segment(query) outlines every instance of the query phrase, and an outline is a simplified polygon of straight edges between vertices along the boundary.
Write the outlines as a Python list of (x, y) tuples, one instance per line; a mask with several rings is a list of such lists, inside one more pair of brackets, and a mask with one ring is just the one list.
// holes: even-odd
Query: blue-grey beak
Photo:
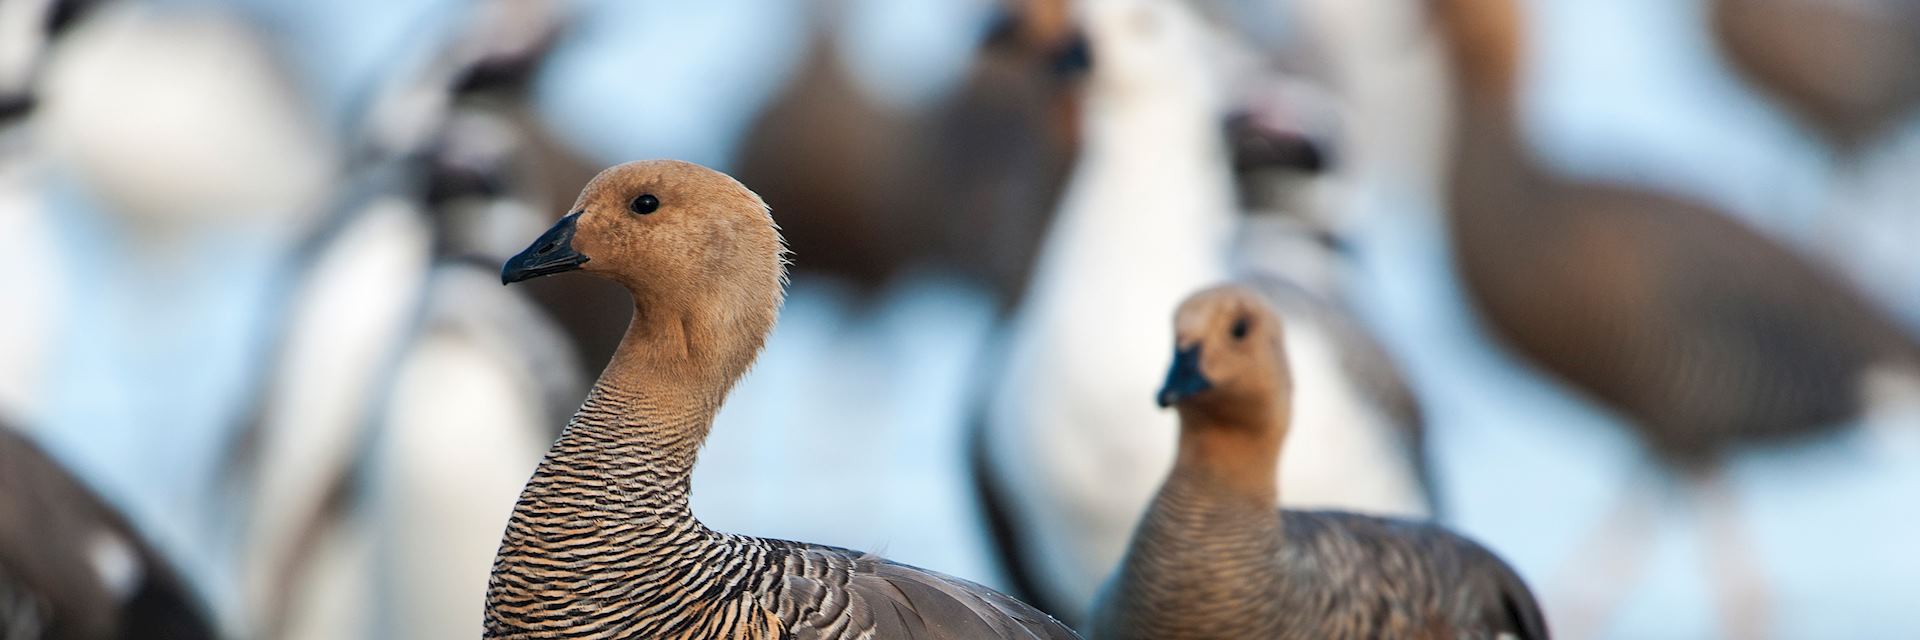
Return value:
[(1157, 395), (1157, 402), (1162, 408), (1172, 406), (1188, 398), (1212, 388), (1212, 384), (1203, 374), (1200, 369), (1200, 346), (1197, 342), (1189, 347), (1176, 349), (1175, 355), (1164, 383)]
[(575, 212), (560, 219), (555, 225), (545, 232), (529, 247), (505, 262), (501, 272), (502, 284), (509, 284), (537, 277), (575, 270), (588, 261), (587, 257), (574, 250), (572, 243), (577, 221), (582, 212)]

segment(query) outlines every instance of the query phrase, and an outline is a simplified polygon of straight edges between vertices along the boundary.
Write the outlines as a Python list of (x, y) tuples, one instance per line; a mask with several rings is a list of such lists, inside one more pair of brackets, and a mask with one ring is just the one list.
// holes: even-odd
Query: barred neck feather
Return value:
[(1275, 597), (1288, 587), (1280, 556), (1286, 542), (1279, 514), (1278, 463), (1291, 409), (1291, 397), (1284, 392), (1263, 396), (1241, 397), (1242, 402), (1186, 402), (1179, 407), (1181, 426), (1174, 466), (1141, 521), (1105, 602), (1096, 637), (1178, 640), (1182, 638), (1277, 637), (1283, 602)]
[(1100, 609), (1113, 614), (1097, 621), (1094, 638), (1278, 638), (1281, 601), (1274, 594), (1285, 593), (1284, 575), (1279, 564), (1283, 547), (1282, 522), (1273, 505), (1218, 486), (1218, 478), (1180, 472), (1177, 468), (1154, 500), (1140, 524), (1126, 557), (1103, 598), (1110, 604)]
[(486, 635), (491, 638), (694, 637), (775, 637), (774, 622), (754, 600), (785, 557), (766, 541), (712, 531), (696, 520), (689, 506), (690, 474), (718, 407), (737, 372), (733, 367), (714, 368), (710, 362), (736, 359), (721, 350), (691, 348), (709, 329), (692, 318), (682, 322), (637, 311), (625, 340), (575, 416), (541, 462), (516, 505), (494, 567), (487, 604)]
[[(496, 563), (488, 595), (487, 637), (675, 637), (712, 624), (767, 624), (751, 601), (755, 576), (767, 575), (774, 562), (759, 541), (713, 532), (695, 519), (688, 505), (689, 474), (713, 411), (703, 403), (623, 390), (602, 381), (593, 391), (541, 464), (517, 504)], [(698, 616), (715, 605), (738, 613), (733, 616)], [(694, 637), (722, 637), (701, 632)]]

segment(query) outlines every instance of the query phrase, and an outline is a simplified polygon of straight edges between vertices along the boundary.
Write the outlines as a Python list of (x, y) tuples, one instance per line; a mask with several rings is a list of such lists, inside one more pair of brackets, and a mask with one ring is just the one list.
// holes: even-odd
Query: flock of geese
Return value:
[[(323, 197), (306, 195), (296, 175), (278, 196), (313, 220), (288, 255), (267, 371), (214, 477), (237, 496), (240, 617), (216, 610), (204, 586), (22, 428), (0, 427), (0, 639), (323, 637), (382, 605), (420, 613), (397, 637), (433, 637), (482, 619), (485, 638), (1074, 638), (1470, 638), (1547, 638), (1549, 623), (1527, 582), (1493, 550), (1438, 524), (1448, 506), (1431, 475), (1422, 408), (1388, 352), (1358, 320), (1340, 285), (1356, 256), (1327, 209), (1324, 174), (1339, 163), (1417, 163), (1329, 133), (1314, 109), (1381, 90), (1329, 63), (1332, 91), (1281, 76), (1259, 33), (1235, 28), (1235, 5), (1201, 0), (1026, 0), (1000, 12), (953, 98), (911, 118), (862, 102), (831, 43), (817, 41), (730, 175), (679, 160), (632, 161), (595, 173), (528, 113), (529, 77), (570, 25), (543, 3), (488, 2), (450, 43), (367, 101), (361, 127), (341, 148), (314, 149), (307, 165), (347, 186)], [(1769, 594), (1745, 555), (1748, 534), (1726, 512), (1724, 466), (1736, 451), (1818, 442), (1920, 389), (1920, 339), (1846, 277), (1703, 202), (1562, 175), (1529, 151), (1518, 89), (1529, 58), (1520, 0), (1424, 0), (1419, 12), (1445, 62), (1451, 141), (1433, 161), (1459, 280), (1486, 328), (1519, 355), (1626, 416), (1652, 470), (1709, 514), (1719, 611), (1730, 637), (1764, 637)], [(793, 272), (836, 277), (867, 293), (924, 262), (954, 265), (1004, 300), (1008, 339), (984, 385), (966, 451), (1011, 593), (853, 549), (715, 531), (694, 516), (692, 475), (715, 418), (773, 333)], [(1861, 147), (1920, 104), (1920, 72), (1899, 64), (1920, 40), (1920, 4), (1888, 0), (1877, 17), (1815, 0), (1714, 0), (1712, 24), (1731, 59), (1841, 153)], [(146, 18), (83, 2), (7, 0), (0, 25), (52, 42), (88, 9), (110, 27)], [(152, 63), (109, 52), (48, 70), (49, 138), (81, 110), (91, 68)], [(0, 66), (0, 117), (23, 118), (37, 109), (33, 78)], [(1593, 543), (1632, 536), (1630, 491)], [(232, 32), (181, 27), (216, 56), (251, 52), (217, 49)], [(69, 141), (84, 156), (98, 139)]]

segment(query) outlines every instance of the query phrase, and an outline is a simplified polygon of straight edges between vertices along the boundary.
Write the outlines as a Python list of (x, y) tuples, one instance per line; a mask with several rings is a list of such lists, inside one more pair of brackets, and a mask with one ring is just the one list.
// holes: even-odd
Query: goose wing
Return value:
[(969, 640), (994, 638), (1024, 640), (1071, 640), (1079, 637), (1062, 623), (1024, 603), (980, 585), (968, 581), (843, 549), (819, 546), (796, 546), (789, 553), (781, 580), (762, 602), (785, 624), (794, 640), (840, 640), (856, 638), (884, 638), (892, 640)]

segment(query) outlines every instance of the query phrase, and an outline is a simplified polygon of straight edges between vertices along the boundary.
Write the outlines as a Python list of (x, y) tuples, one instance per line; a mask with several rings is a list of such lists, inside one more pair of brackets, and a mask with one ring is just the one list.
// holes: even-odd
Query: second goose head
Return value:
[[(1208, 418), (1204, 423), (1264, 427), (1283, 419), (1286, 402), (1292, 390), (1280, 318), (1257, 292), (1242, 285), (1222, 285), (1195, 293), (1182, 303), (1175, 317), (1175, 351), (1172, 364), (1157, 400), (1162, 407), (1177, 407), (1182, 414)], [(1196, 421), (1182, 420), (1186, 426)]]

